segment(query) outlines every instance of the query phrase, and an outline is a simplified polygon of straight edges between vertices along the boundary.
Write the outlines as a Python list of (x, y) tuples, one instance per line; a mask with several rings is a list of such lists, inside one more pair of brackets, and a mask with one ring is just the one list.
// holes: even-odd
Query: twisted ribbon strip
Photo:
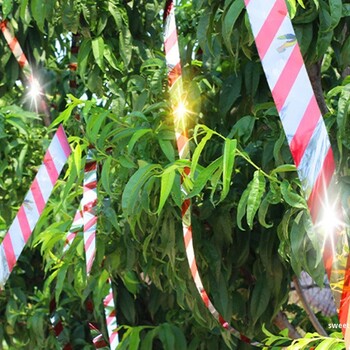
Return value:
[[(79, 207), (74, 218), (72, 226), (68, 234), (63, 254), (67, 251), (75, 237), (80, 225), (84, 225), (84, 244), (86, 255), (86, 265), (87, 273), (89, 276), (96, 252), (96, 248), (95, 239), (97, 218), (94, 213), (94, 208), (97, 202), (96, 181), (96, 162), (88, 164), (89, 170), (85, 173), (89, 173), (88, 177), (84, 177), (84, 194), (81, 205), (85, 210)], [(18, 257), (29, 237), (34, 227), (28, 232), (28, 219), (22, 205), (18, 215), (19, 226), (23, 226), (24, 242), (23, 246), (17, 244), (22, 239), (11, 230), (5, 237), (0, 247), (0, 287), (4, 285)], [(15, 57), (29, 83), (36, 83), (31, 66), (18, 41), (14, 34), (12, 26), (5, 20), (0, 18), (0, 28), (8, 44), (11, 51)], [(29, 225), (35, 225), (47, 201), (46, 194), (50, 194), (52, 189), (49, 192), (49, 186), (44, 187), (45, 192), (41, 194), (39, 186), (35, 179), (30, 192), (29, 191), (24, 203), (25, 205), (27, 200), (28, 207), (33, 195), (36, 195), (39, 216), (37, 218), (32, 214), (33, 219), (29, 221)], [(119, 340), (116, 334), (117, 323), (116, 318), (113, 322), (113, 314), (111, 308), (111, 300), (105, 309), (107, 326), (109, 325), (108, 331), (111, 342), (111, 350)], [(62, 335), (63, 325), (61, 320), (56, 310), (56, 305), (54, 299), (50, 305), (51, 320), (57, 339), (63, 341)], [(72, 89), (76, 89), (76, 72), (77, 66), (76, 62), (71, 62), (69, 67), (71, 75), (70, 86)], [(73, 34), (71, 51), (72, 57), (78, 53), (78, 44), (77, 36)], [(40, 100), (41, 106), (47, 117), (50, 115), (48, 107), (45, 101), (42, 97), (43, 93), (40, 91)], [(106, 345), (101, 339), (101, 334), (93, 340), (96, 348), (100, 348)], [(52, 167), (49, 163), (47, 166), (47, 173), (53, 181), (55, 175)], [(62, 125), (57, 132), (59, 140), (63, 144), (62, 131), (66, 140)], [(56, 181), (61, 170), (65, 162), (64, 161), (61, 168), (56, 167), (57, 175)], [(112, 293), (112, 287), (110, 279), (107, 280), (110, 285), (109, 293), (106, 298)], [(68, 350), (72, 348), (69, 343), (64, 345), (63, 349)], [(17, 216), (13, 225), (18, 227)], [(69, 152), (65, 160), (66, 160), (71, 151), (67, 141)], [(6, 254), (7, 267), (4, 261)], [(17, 245), (12, 247), (12, 241)], [(40, 172), (40, 168), (36, 178), (37, 179)], [(41, 183), (43, 176), (39, 177)], [(49, 125), (49, 119), (45, 121)], [(44, 197), (46, 200), (43, 206)], [(63, 149), (67, 152), (67, 148)], [(116, 326), (112, 329), (112, 325)]]
[(1, 20), (1, 18), (0, 17), (1, 22), (0, 23), (0, 28), (4, 36), (5, 40), (6, 40), (11, 51), (15, 57), (24, 74), (28, 80), (31, 80), (33, 76), (33, 72), (31, 67), (26, 56), (23, 51), (17, 39), (14, 34), (12, 26), (10, 24), (7, 20)]
[(88, 151), (85, 167), (84, 177), (83, 194), (81, 203), (83, 210), (84, 236), (84, 246), (86, 262), (86, 273), (88, 277), (91, 271), (92, 265), (95, 259), (96, 251), (96, 234), (97, 218), (96, 214), (97, 196), (97, 176), (96, 172), (97, 168), (97, 163), (93, 159), (91, 150)]
[[(166, 62), (168, 69), (168, 80), (171, 99), (175, 112), (181, 102), (183, 90), (182, 81), (182, 74), (176, 25), (175, 17), (174, 4), (172, 0), (167, 0), (164, 12), (164, 43)], [(222, 326), (233, 334), (237, 338), (249, 344), (256, 346), (264, 346), (261, 343), (251, 340), (230, 325), (218, 312), (211, 301), (204, 287), (198, 271), (193, 245), (193, 241), (191, 219), (191, 199), (185, 199), (182, 204), (182, 217), (183, 235), (187, 258), (192, 276), (198, 291), (205, 305), (213, 316)], [(175, 113), (175, 130), (177, 146), (180, 159), (190, 159), (189, 140), (184, 118), (180, 113)], [(187, 177), (190, 173), (190, 168), (185, 168), (184, 172)], [(186, 189), (182, 181), (181, 186), (182, 192), (186, 194)]]
[[(86, 161), (84, 172), (83, 196), (79, 208), (76, 213), (71, 227), (66, 236), (66, 242), (63, 251), (66, 252), (71, 245), (79, 230), (83, 227), (84, 233), (84, 247), (86, 259), (86, 272), (89, 276), (96, 253), (96, 232), (97, 218), (96, 214), (97, 196), (97, 164), (92, 155), (92, 151), (89, 150)], [(116, 311), (115, 312), (114, 298), (111, 279), (107, 279), (107, 283), (109, 284), (109, 291), (103, 302), (104, 306), (106, 322), (110, 345), (110, 349), (115, 350), (119, 343), (117, 328)], [(96, 349), (102, 348), (107, 345), (103, 339), (102, 334), (93, 324), (89, 323), (90, 332), (97, 332), (100, 334), (93, 338), (93, 343)]]
[[(323, 227), (325, 223), (323, 217), (331, 210), (338, 210), (340, 206), (337, 196), (339, 192), (335, 185), (335, 163), (327, 131), (311, 85), (289, 15), (284, 0), (244, 0), (259, 54), (288, 142), (298, 173), (314, 226), (324, 241), (323, 254), (325, 268), (335, 300), (341, 324), (350, 324), (349, 308), (350, 304), (350, 261), (348, 257), (349, 247), (343, 224), (335, 222), (335, 228), (330, 232), (324, 232)], [(347, 349), (350, 345), (350, 332), (347, 327), (342, 328)]]
[(107, 283), (109, 284), (109, 291), (103, 302), (104, 306), (105, 316), (108, 334), (109, 336), (110, 349), (115, 350), (119, 344), (119, 340), (117, 328), (116, 310), (114, 300), (114, 296), (113, 292), (111, 279), (108, 279)]
[(55, 299), (52, 299), (50, 305), (50, 321), (54, 330), (56, 337), (60, 344), (63, 344), (62, 347), (63, 350), (73, 350), (73, 349), (72, 345), (68, 342), (67, 341), (66, 337), (64, 334), (64, 329), (62, 321), (56, 309), (56, 304)]
[(14, 267), (20, 255), (44, 209), (55, 184), (64, 165), (71, 152), (63, 127), (59, 126), (58, 130), (54, 136), (44, 157), (43, 163), (40, 168), (13, 222), (5, 236), (0, 246), (0, 287), (4, 286)]

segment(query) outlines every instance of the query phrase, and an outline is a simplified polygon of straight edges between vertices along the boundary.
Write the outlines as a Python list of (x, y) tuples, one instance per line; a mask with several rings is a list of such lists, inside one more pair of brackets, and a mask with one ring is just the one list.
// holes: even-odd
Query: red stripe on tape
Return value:
[(105, 298), (104, 301), (104, 305), (107, 306), (108, 306), (108, 305), (113, 298), (113, 293), (109, 293)]
[(181, 76), (182, 72), (181, 66), (180, 63), (177, 63), (171, 70), (168, 74), (168, 79), (170, 87), (172, 87), (178, 78)]
[(164, 47), (166, 52), (169, 52), (173, 47), (178, 45), (178, 41), (177, 32), (175, 28), (174, 29), (171, 34), (169, 34), (167, 38), (164, 42)]
[(4, 238), (2, 242), (2, 244), (3, 244), (7, 262), (9, 268), (9, 272), (11, 272), (16, 263), (16, 259), (13, 247), (11, 238), (9, 233), (7, 233)]
[(50, 178), (52, 185), (54, 186), (56, 182), (59, 175), (56, 168), (54, 161), (51, 155), (50, 150), (48, 150), (45, 155), (44, 160), (44, 164)]
[(14, 52), (15, 48), (18, 43), (18, 41), (16, 37), (13, 37), (11, 41), (8, 44), (10, 48), (11, 51)]
[(85, 251), (87, 251), (91, 245), (95, 238), (95, 233), (91, 233), (87, 240), (86, 239), (85, 246)]
[(277, 33), (280, 26), (285, 18), (287, 14), (287, 9), (284, 0), (277, 0), (275, 4), (271, 10), (268, 16), (256, 38), (256, 42), (260, 55), (262, 61), (271, 44)]
[(89, 172), (97, 169), (97, 165), (96, 161), (88, 161), (85, 165), (84, 171), (87, 172)]
[(321, 207), (322, 209), (322, 204), (326, 198), (327, 194), (326, 194), (328, 186), (333, 175), (335, 170), (335, 166), (332, 149), (330, 148), (325, 158), (322, 168), (314, 186), (308, 200), (308, 204), (310, 211), (311, 216), (314, 223), (317, 221), (317, 217), (320, 212)]
[(84, 185), (84, 191), (94, 190), (97, 186), (97, 181), (92, 181), (92, 182), (85, 184)]
[(71, 151), (71, 149), (68, 142), (67, 137), (65, 133), (62, 125), (60, 125), (58, 129), (56, 134), (63, 150), (67, 158), (70, 155)]
[(300, 51), (299, 46), (295, 45), (291, 54), (288, 60), (281, 73), (277, 82), (272, 91), (272, 95), (273, 95), (278, 112), (281, 111), (290, 92), (303, 65), (303, 60)]
[(290, 145), (290, 149), (296, 166), (298, 167), (307, 147), (313, 133), (317, 124), (321, 117), (321, 113), (316, 100), (315, 95), (313, 95), (305, 112), (303, 117), (293, 138)]
[(28, 221), (27, 216), (24, 209), (24, 206), (22, 205), (19, 210), (17, 215), (19, 224), (21, 228), (23, 238), (26, 244), (31, 234), (31, 229)]
[(37, 178), (35, 178), (32, 184), (31, 189), (32, 194), (38, 211), (40, 215), (44, 209), (46, 204), (41, 191)]
[(86, 231), (90, 229), (91, 227), (95, 225), (97, 221), (97, 217), (95, 215), (93, 218), (84, 225), (84, 231)]
[(193, 260), (190, 267), (192, 277), (193, 277), (194, 280), (198, 272), (197, 263), (196, 265), (196, 261), (194, 258)]
[(0, 27), (3, 33), (7, 28), (7, 22), (8, 21), (4, 20), (0, 22)]
[(187, 229), (185, 236), (184, 234), (185, 248), (187, 249), (188, 246), (192, 239), (192, 226), (189, 226)]
[(191, 200), (189, 199), (185, 199), (183, 203), (182, 204), (182, 215), (183, 217), (189, 208), (191, 204)]
[(22, 69), (26, 64), (29, 64), (27, 58), (23, 52), (18, 58), (17, 61), (18, 59), (18, 63)]

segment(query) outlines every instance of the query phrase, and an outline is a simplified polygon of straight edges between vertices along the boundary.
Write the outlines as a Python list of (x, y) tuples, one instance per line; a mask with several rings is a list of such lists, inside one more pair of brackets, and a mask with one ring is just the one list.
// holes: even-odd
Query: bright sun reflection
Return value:
[(328, 236), (335, 233), (335, 232), (342, 224), (342, 220), (341, 220), (339, 211), (338, 204), (336, 201), (335, 204), (331, 205), (333, 204), (327, 203), (323, 208), (323, 214), (321, 219), (319, 225), (325, 232), (326, 235)]
[(178, 121), (183, 120), (188, 112), (185, 105), (183, 101), (180, 101), (177, 106), (175, 110), (174, 109), (175, 116)]
[(322, 203), (322, 207), (318, 222), (316, 228), (321, 232), (323, 236), (323, 240), (322, 244), (324, 249), (329, 249), (330, 247), (334, 254), (336, 249), (336, 247), (340, 232), (344, 231), (345, 224), (341, 210), (341, 206), (338, 198), (331, 198), (327, 196)]
[(35, 99), (41, 95), (41, 87), (39, 82), (36, 78), (32, 78), (30, 85), (28, 95), (29, 93), (30, 98)]

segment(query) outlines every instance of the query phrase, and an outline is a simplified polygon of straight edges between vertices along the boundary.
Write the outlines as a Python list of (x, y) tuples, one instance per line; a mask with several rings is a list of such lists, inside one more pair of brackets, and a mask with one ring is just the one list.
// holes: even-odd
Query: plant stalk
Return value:
[(302, 289), (298, 279), (297, 276), (294, 275), (292, 279), (294, 284), (295, 289), (302, 303), (303, 307), (307, 314), (311, 322), (315, 329), (320, 335), (324, 336), (328, 336), (327, 332), (324, 329), (317, 318), (315, 314), (310, 307), (310, 306), (305, 297), (305, 295)]

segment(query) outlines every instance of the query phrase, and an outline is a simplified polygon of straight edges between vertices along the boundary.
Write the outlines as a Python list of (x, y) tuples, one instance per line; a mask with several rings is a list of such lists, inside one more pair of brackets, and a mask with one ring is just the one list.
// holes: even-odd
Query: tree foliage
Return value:
[[(191, 166), (191, 175), (183, 180), (193, 204), (192, 214), (195, 246), (199, 268), (204, 284), (220, 313), (247, 336), (277, 342), (281, 340), (273, 321), (278, 311), (286, 309), (292, 275), (305, 270), (322, 286), (324, 273), (317, 235), (313, 233), (301, 189), (276, 109), (273, 103), (258, 57), (242, 0), (181, 0), (176, 8), (188, 120), (191, 139), (192, 161), (179, 160), (174, 142), (173, 117), (169, 97), (162, 41), (162, 17), (163, 1), (79, 0), (2, 0), (2, 16), (10, 22), (45, 91), (51, 111), (52, 125), (48, 130), (32, 110), (31, 102), (27, 97), (26, 80), (4, 39), (0, 41), (0, 132), (1, 144), (0, 221), (3, 236), (15, 215), (49, 141), (50, 134), (59, 123), (63, 123), (69, 136), (73, 153), (28, 245), (0, 297), (1, 318), (0, 338), (5, 349), (58, 349), (59, 345), (49, 325), (49, 304), (53, 295), (65, 325), (65, 335), (77, 349), (91, 349), (87, 322), (96, 321), (105, 333), (101, 301), (107, 291), (106, 276), (111, 275), (115, 290), (122, 349), (249, 349), (219, 327), (205, 308), (190, 277), (182, 240), (180, 179), (185, 167)], [(349, 210), (349, 98), (350, 2), (337, 0), (287, 0), (288, 6), (305, 61), (329, 131), (336, 157), (344, 209)], [(86, 151), (91, 144), (94, 148), (94, 156), (100, 165), (98, 186), (99, 190), (97, 256), (91, 276), (86, 279), (82, 237), (80, 233), (65, 258), (61, 259), (63, 243), (82, 193), (82, 173)], [(78, 65), (77, 76), (78, 87), (72, 91), (69, 81), (74, 73), (67, 68), (75, 60)], [(79, 36), (79, 52), (71, 51), (72, 34)], [(338, 340), (326, 338), (321, 344), (339, 347)], [(298, 348), (322, 340), (306, 337)], [(314, 332), (307, 324), (305, 331)]]

